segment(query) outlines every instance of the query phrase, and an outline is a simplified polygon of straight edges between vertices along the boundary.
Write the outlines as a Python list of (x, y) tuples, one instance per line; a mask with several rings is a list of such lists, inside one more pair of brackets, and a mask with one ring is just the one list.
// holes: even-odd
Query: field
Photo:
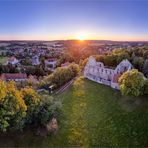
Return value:
[(0, 147), (8, 146), (7, 147), (13, 146), (24, 147), (148, 147), (148, 111), (147, 102), (146, 98), (139, 98), (121, 97), (120, 93), (106, 86), (98, 84), (94, 82), (81, 78), (81, 79), (76, 80), (72, 87), (67, 90), (63, 93), (55, 97), (61, 100), (63, 105), (61, 111), (59, 119), (59, 130), (57, 135), (44, 138), (33, 135), (33, 132), (27, 131), (23, 134), (9, 134), (9, 136), (5, 135), (0, 136)]
[(3, 64), (7, 61), (8, 57), (4, 57), (0, 56), (0, 64)]

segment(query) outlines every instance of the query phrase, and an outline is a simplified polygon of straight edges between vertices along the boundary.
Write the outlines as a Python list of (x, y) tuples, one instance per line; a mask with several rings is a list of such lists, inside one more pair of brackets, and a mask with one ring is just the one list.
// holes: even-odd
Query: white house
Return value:
[(15, 65), (19, 63), (19, 59), (18, 61), (15, 57), (10, 57), (7, 62), (7, 64), (10, 64)]
[(126, 59), (124, 60), (120, 63), (119, 64), (115, 69), (113, 69), (105, 67), (103, 63), (101, 62), (97, 62), (94, 57), (90, 56), (88, 61), (84, 69), (84, 77), (85, 77), (93, 81), (103, 84), (111, 86), (111, 87), (116, 89), (120, 89), (119, 87), (118, 80), (122, 73), (124, 73), (124, 72), (132, 69), (133, 67), (131, 63)]
[(39, 57), (36, 55), (32, 57), (32, 65), (39, 65), (40, 64)]
[(48, 59), (44, 61), (45, 63), (45, 67), (48, 69), (52, 70), (56, 68), (57, 63), (56, 59), (52, 58), (50, 59)]

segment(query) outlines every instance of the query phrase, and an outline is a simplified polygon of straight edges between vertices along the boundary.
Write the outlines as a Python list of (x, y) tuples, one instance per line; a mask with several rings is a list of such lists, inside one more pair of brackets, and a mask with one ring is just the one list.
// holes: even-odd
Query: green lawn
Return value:
[(8, 57), (4, 57), (0, 56), (0, 64), (3, 64), (7, 61)]
[(144, 147), (148, 147), (148, 109), (147, 102), (146, 98), (128, 98), (130, 97), (123, 98), (118, 91), (116, 91), (107, 86), (101, 85), (91, 81), (83, 79), (78, 79), (71, 88), (70, 88), (62, 94), (56, 97), (61, 100), (63, 105), (61, 111), (59, 119), (59, 130), (58, 134), (54, 136), (50, 136), (45, 138), (34, 136), (31, 131), (27, 131), (24, 135), (15, 134), (17, 135), (1, 136), (0, 139), (0, 146), (7, 146), (40, 147), (97, 147)]

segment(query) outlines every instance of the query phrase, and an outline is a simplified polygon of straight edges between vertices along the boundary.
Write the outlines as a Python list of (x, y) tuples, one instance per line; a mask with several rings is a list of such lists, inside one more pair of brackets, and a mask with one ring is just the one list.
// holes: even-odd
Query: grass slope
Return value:
[(147, 141), (148, 133), (148, 116), (147, 101), (145, 101), (145, 98), (125, 98), (121, 97), (120, 93), (106, 86), (98, 84), (94, 82), (81, 78), (77, 80), (71, 88), (60, 95), (56, 97), (61, 100), (63, 105), (60, 116), (59, 121), (60, 128), (58, 134), (55, 136), (51, 136), (44, 138), (33, 136), (32, 132), (27, 132), (21, 136), (15, 135), (7, 137), (0, 137), (0, 146), (9, 146), (42, 147), (91, 147), (144, 147), (148, 146), (148, 139)]
[(74, 85), (73, 88), (61, 95), (60, 97), (63, 98), (63, 113), (66, 119), (63, 122), (63, 128), (66, 128), (67, 132), (64, 136), (67, 145), (81, 146), (85, 146), (116, 147), (134, 147), (138, 146), (141, 147), (148, 146), (148, 142), (147, 138), (148, 134), (147, 132), (148, 128), (147, 124), (148, 120), (147, 114), (148, 112), (147, 106), (144, 106), (142, 101), (145, 101), (144, 98), (125, 98), (121, 97), (120, 93), (106, 86), (98, 84), (94, 82), (87, 80), (77, 80)]

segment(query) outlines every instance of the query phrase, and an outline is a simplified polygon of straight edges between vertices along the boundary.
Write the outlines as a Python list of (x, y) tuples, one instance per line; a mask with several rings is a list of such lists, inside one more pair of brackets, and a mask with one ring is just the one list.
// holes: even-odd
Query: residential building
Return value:
[(51, 70), (56, 68), (57, 62), (57, 60), (53, 58), (49, 58), (51, 59), (48, 59), (44, 61), (45, 65), (45, 68), (50, 69), (51, 69)]
[(19, 60), (14, 57), (10, 57), (7, 62), (7, 64), (10, 64), (15, 65), (19, 63)]
[(5, 73), (1, 75), (0, 78), (1, 80), (8, 81), (18, 81), (16, 82), (21, 81), (25, 81), (27, 79), (27, 75), (22, 73)]
[(39, 57), (36, 55), (32, 57), (32, 65), (39, 65), (40, 64)]

